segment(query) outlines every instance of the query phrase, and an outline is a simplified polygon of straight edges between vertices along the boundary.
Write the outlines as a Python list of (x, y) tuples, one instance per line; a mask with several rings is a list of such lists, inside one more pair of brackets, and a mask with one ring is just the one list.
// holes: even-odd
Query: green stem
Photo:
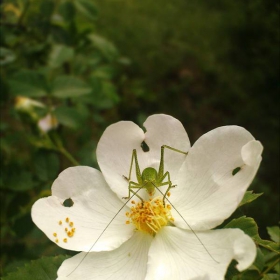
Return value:
[(59, 150), (61, 153), (62, 154), (72, 163), (76, 166), (80, 165), (78, 161), (76, 161), (76, 159), (63, 147), (59, 147)]
[(67, 151), (58, 135), (55, 132), (52, 136), (54, 137), (47, 136), (53, 144), (54, 145), (56, 150), (66, 157), (73, 165), (78, 166), (80, 165), (78, 161)]
[(30, 1), (28, 0), (25, 5), (21, 14), (18, 20), (17, 25), (19, 27), (21, 26), (24, 18), (28, 10), (30, 3)]
[(277, 261), (275, 261), (262, 273), (261, 274), (259, 278), (257, 279), (260, 279), (272, 269), (273, 269), (275, 265), (279, 262), (280, 259), (279, 258), (275, 260)]

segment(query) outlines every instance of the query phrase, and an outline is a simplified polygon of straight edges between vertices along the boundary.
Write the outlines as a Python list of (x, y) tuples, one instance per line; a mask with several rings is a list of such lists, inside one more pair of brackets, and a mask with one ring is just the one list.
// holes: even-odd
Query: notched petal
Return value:
[[(147, 131), (145, 132), (137, 125), (131, 122), (123, 121), (110, 125), (104, 132), (97, 146), (97, 157), (100, 168), (107, 182), (111, 188), (120, 198), (127, 196), (128, 189), (128, 185), (123, 176), (128, 177), (130, 169), (133, 150), (137, 151), (138, 162), (141, 171), (148, 167), (152, 167), (158, 170), (161, 153), (161, 145), (167, 145), (176, 149), (188, 152), (190, 145), (188, 136), (182, 124), (176, 119), (170, 116), (162, 114), (151, 115), (143, 124)], [(180, 167), (185, 159), (185, 155), (169, 150), (165, 154), (164, 162), (166, 171), (169, 171), (171, 178), (175, 178)], [(131, 181), (137, 181), (135, 167), (133, 165), (131, 175)]]
[[(228, 126), (215, 129), (207, 133), (197, 140), (197, 141), (190, 150), (185, 162), (182, 166), (177, 179), (174, 183), (178, 185), (177, 189), (172, 190), (172, 202), (177, 209), (194, 229), (199, 229), (203, 230), (213, 228), (221, 223), (232, 214), (238, 206), (257, 171), (261, 160), (261, 153), (263, 148), (260, 142), (255, 140), (253, 136), (243, 128), (235, 126)], [(175, 224), (180, 227), (187, 228), (183, 221), (175, 214)]]
[[(34, 222), (47, 236), (52, 241), (61, 247), (66, 249), (78, 251), (92, 251), (111, 250), (119, 246), (133, 234), (133, 228), (129, 225), (125, 225), (127, 207), (123, 207), (123, 203), (117, 197), (109, 188), (100, 172), (90, 167), (75, 167), (64, 170), (55, 181), (52, 188), (54, 194), (49, 197), (40, 199), (33, 205), (31, 213)], [(106, 227), (111, 221), (110, 225), (103, 234), (103, 232)], [(94, 243), (98, 238), (98, 242), (92, 247)], [(99, 239), (100, 233), (103, 236)]]
[(245, 164), (249, 165), (250, 166), (258, 165), (261, 161), (262, 157), (261, 156), (263, 149), (263, 147), (259, 141), (253, 140), (252, 140), (242, 147), (241, 152), (242, 158)]
[(234, 258), (239, 262), (237, 263), (236, 268), (240, 271), (242, 271), (246, 269), (254, 262), (256, 255), (256, 246), (251, 238), (240, 230), (240, 233), (236, 235), (236, 238), (233, 244), (234, 252)]

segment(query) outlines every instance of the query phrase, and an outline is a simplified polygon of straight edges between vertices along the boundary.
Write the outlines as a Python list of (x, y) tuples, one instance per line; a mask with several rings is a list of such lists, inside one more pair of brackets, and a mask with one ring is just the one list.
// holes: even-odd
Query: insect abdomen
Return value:
[(157, 172), (154, 168), (150, 167), (146, 168), (145, 168), (142, 173), (142, 179), (144, 184), (145, 184), (144, 186), (149, 194), (149, 195), (153, 195), (155, 190), (155, 185), (154, 185), (157, 179)]

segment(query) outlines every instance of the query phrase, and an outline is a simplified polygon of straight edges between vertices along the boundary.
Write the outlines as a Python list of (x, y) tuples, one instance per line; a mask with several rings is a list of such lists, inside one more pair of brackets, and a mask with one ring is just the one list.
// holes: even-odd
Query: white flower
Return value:
[(53, 129), (57, 128), (58, 124), (58, 120), (57, 119), (53, 114), (49, 113), (47, 115), (42, 118), (38, 121), (38, 126), (42, 132), (47, 132)]
[[(82, 166), (69, 168), (61, 173), (52, 186), (52, 196), (38, 200), (32, 208), (32, 217), (37, 226), (54, 242), (63, 248), (82, 252), (64, 262), (58, 271), (58, 279), (98, 280), (109, 279), (119, 280), (123, 279), (156, 280), (166, 279), (170, 280), (207, 279), (215, 280), (224, 279), (227, 268), (232, 259), (236, 259), (238, 263), (237, 268), (241, 271), (249, 267), (255, 259), (256, 247), (251, 238), (238, 229), (211, 229), (219, 225), (234, 212), (255, 175), (261, 160), (262, 145), (245, 129), (237, 126), (226, 126), (215, 129), (202, 136), (191, 148), (187, 134), (179, 121), (168, 115), (152, 115), (144, 123), (146, 133), (134, 123), (127, 121), (122, 121), (108, 127), (99, 141), (97, 152), (98, 162), (102, 173), (93, 168)], [(121, 210), (94, 246), (92, 245), (124, 203), (123, 197), (128, 196), (128, 183), (123, 176), (128, 176), (133, 148), (137, 150), (139, 164), (141, 172), (147, 167), (159, 168), (161, 145), (168, 145), (177, 149), (188, 152), (188, 156), (165, 149), (164, 170), (170, 172), (170, 180), (177, 186), (171, 190), (171, 195), (169, 199), (195, 232), (195, 234), (167, 201), (164, 214), (162, 210), (163, 204), (159, 202), (152, 218), (161, 220), (155, 234), (150, 234), (143, 230), (136, 230), (137, 218), (132, 212), (137, 210), (137, 199), (134, 204), (130, 202)], [(74, 201), (73, 207), (63, 207), (63, 201), (70, 198)], [(143, 141), (149, 146), (149, 152), (144, 152), (140, 146)], [(146, 190), (140, 190), (140, 196), (147, 198)], [(233, 170), (238, 167), (242, 169), (233, 176)], [(137, 182), (133, 166), (132, 180)], [(145, 202), (152, 206), (156, 199)], [(162, 196), (157, 190), (155, 197)], [(125, 223), (130, 216), (130, 224)], [(163, 192), (167, 188), (159, 187)], [(84, 258), (88, 250), (92, 251)], [(134, 205), (134, 210), (129, 209)]]

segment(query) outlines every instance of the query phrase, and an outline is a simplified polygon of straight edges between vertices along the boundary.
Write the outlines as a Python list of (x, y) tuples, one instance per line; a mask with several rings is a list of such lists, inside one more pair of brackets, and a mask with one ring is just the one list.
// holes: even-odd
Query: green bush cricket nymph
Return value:
[[(176, 187), (172, 183), (170, 179), (170, 174), (168, 171), (164, 172), (164, 149), (167, 148), (173, 151), (187, 155), (187, 153), (176, 149), (166, 145), (162, 145), (161, 148), (161, 154), (160, 163), (158, 171), (152, 167), (148, 167), (144, 169), (142, 173), (141, 173), (137, 157), (137, 153), (136, 149), (133, 150), (129, 173), (129, 177), (123, 176), (129, 183), (128, 187), (129, 191), (128, 197), (122, 197), (125, 199), (130, 199), (132, 193), (139, 198), (142, 202), (142, 204), (144, 200), (132, 189), (145, 189), (150, 196), (154, 196), (155, 190), (162, 186), (168, 186), (168, 187), (163, 196), (163, 205), (165, 205), (166, 196), (171, 188)], [(133, 166), (133, 162), (135, 162), (135, 166), (137, 181), (137, 183), (130, 180)]]
[[(128, 196), (122, 198), (127, 200), (121, 208), (117, 212), (110, 221), (98, 237), (88, 251), (80, 261), (76, 267), (68, 276), (72, 274), (76, 270), (86, 257), (101, 237), (106, 230), (125, 206), (130, 202), (135, 205), (135, 201), (131, 201), (133, 197), (138, 197), (140, 201), (138, 204), (138, 208), (133, 206), (131, 209), (140, 209), (146, 207), (146, 205), (153, 201), (152, 198), (148, 201), (146, 201), (137, 193), (141, 190), (146, 190), (149, 196), (152, 197), (157, 189), (162, 196), (162, 201), (156, 200), (157, 205), (160, 205), (162, 209), (171, 208), (170, 206), (174, 209), (187, 225), (189, 228), (191, 230), (212, 260), (218, 263), (209, 252), (195, 231), (191, 227), (184, 218), (174, 206), (168, 198), (170, 189), (175, 187), (177, 185), (172, 185), (171, 176), (169, 171), (164, 171), (164, 154), (165, 148), (175, 152), (183, 154), (187, 156), (188, 153), (171, 147), (166, 145), (162, 145), (161, 150), (160, 161), (158, 171), (152, 167), (147, 167), (141, 173), (140, 167), (138, 162), (137, 153), (136, 149), (133, 150), (131, 160), (128, 177), (122, 175), (124, 179), (128, 182)], [(131, 181), (133, 167), (133, 163), (135, 165), (135, 169), (137, 182)], [(159, 188), (163, 186), (167, 186), (166, 192), (162, 192)], [(128, 217), (134, 219), (133, 212), (132, 210), (132, 214), (126, 213)], [(150, 231), (154, 234), (153, 230), (156, 232), (153, 228), (153, 226), (151, 226), (147, 223), (152, 230)], [(170, 204), (166, 206), (166, 201)], [(168, 220), (172, 222), (172, 218)], [(136, 226), (137, 230), (140, 228)], [(161, 225), (157, 228), (160, 229)], [(147, 232), (147, 230), (143, 230)]]

